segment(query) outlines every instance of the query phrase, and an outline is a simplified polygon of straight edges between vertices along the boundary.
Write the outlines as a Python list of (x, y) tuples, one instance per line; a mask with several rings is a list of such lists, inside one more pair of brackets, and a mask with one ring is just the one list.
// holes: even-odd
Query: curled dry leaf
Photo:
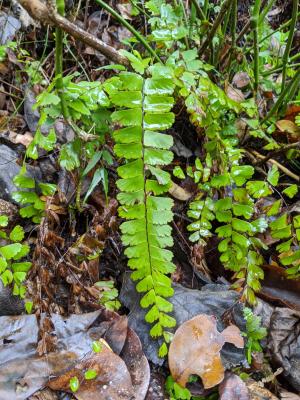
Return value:
[(250, 78), (248, 74), (245, 72), (239, 72), (235, 74), (232, 81), (232, 84), (239, 89), (246, 87), (250, 82)]
[(190, 375), (195, 374), (201, 377), (204, 388), (210, 388), (220, 383), (224, 378), (224, 368), (220, 356), (220, 352), (225, 342), (233, 343), (237, 348), (242, 348), (244, 344), (243, 338), (242, 338), (238, 327), (231, 325), (225, 329), (222, 333), (218, 332), (215, 317), (201, 314), (180, 325), (169, 348), (169, 365), (172, 376), (184, 388)]

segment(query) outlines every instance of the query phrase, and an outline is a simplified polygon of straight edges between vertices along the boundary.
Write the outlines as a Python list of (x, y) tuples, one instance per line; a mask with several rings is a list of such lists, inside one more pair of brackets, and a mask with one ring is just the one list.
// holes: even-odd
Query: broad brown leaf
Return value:
[(224, 368), (220, 356), (220, 352), (225, 342), (229, 342), (240, 348), (243, 348), (243, 340), (237, 327), (232, 325), (228, 327), (221, 333), (217, 331), (216, 322), (215, 317), (201, 314), (180, 325), (175, 334), (169, 350), (169, 365), (172, 376), (184, 388), (190, 375), (195, 374), (202, 378), (204, 388), (210, 388), (220, 383), (224, 378)]
[[(91, 353), (81, 362), (76, 365), (76, 367), (68, 371), (63, 375), (49, 382), (48, 386), (53, 390), (61, 390), (70, 392), (69, 383), (71, 378), (76, 376), (79, 380), (80, 386), (74, 396), (79, 400), (91, 400), (108, 398), (113, 400), (124, 399), (124, 400), (133, 398), (134, 394), (131, 377), (126, 365), (124, 361), (109, 348), (109, 346), (103, 343), (102, 350), (98, 353)], [(86, 380), (84, 377), (84, 373), (90, 369), (94, 369), (97, 373), (96, 379)]]

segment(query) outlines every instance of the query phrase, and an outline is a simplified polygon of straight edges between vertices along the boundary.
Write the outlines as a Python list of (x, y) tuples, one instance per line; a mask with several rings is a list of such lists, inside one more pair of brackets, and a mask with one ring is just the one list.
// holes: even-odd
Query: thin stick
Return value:
[(300, 150), (300, 141), (297, 142), (285, 145), (269, 153), (263, 158), (255, 162), (256, 165), (260, 165), (266, 162), (273, 157), (279, 154), (281, 154), (291, 149), (299, 148)]
[(213, 38), (219, 26), (222, 22), (224, 18), (225, 14), (229, 7), (232, 2), (232, 0), (225, 0), (221, 7), (220, 11), (208, 34), (206, 39), (200, 47), (199, 52), (200, 56), (202, 55), (209, 45)]
[(282, 74), (282, 80), (281, 91), (283, 91), (285, 85), (286, 77), (286, 72), (288, 61), (289, 56), (292, 44), (293, 38), (297, 20), (297, 14), (298, 10), (299, 0), (293, 0), (292, 20), (291, 23), (287, 42), (285, 50), (283, 56), (282, 61), (283, 65)]

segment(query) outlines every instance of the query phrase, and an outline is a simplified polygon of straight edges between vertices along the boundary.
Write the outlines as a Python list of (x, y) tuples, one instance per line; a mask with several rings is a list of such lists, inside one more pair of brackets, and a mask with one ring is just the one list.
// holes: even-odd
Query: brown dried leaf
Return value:
[(195, 374), (201, 377), (204, 388), (210, 388), (220, 383), (224, 377), (224, 368), (220, 356), (220, 351), (227, 340), (241, 348), (243, 347), (243, 341), (238, 328), (229, 327), (224, 330), (224, 334), (217, 331), (216, 320), (213, 316), (209, 316), (204, 314), (201, 314), (180, 325), (175, 334), (169, 350), (169, 365), (172, 376), (184, 388), (190, 375)]
[[(98, 353), (90, 353), (82, 362), (77, 364), (74, 368), (70, 370), (63, 375), (51, 380), (48, 385), (52, 390), (60, 390), (70, 392), (69, 383), (70, 379), (75, 376), (79, 379), (80, 385), (79, 390), (74, 394), (78, 400), (90, 400), (111, 398), (115, 400), (120, 399), (128, 400), (133, 398), (134, 394), (131, 377), (126, 365), (124, 361), (117, 355), (102, 341), (103, 346), (101, 351)], [(97, 377), (92, 380), (86, 380), (84, 377), (84, 373), (89, 369), (94, 369), (97, 373)]]
[(248, 74), (245, 72), (239, 72), (235, 74), (233, 78), (232, 83), (234, 85), (239, 89), (246, 87), (250, 82), (250, 78)]
[(46, 388), (42, 390), (37, 392), (32, 396), (28, 399), (31, 400), (58, 400), (58, 397), (56, 393), (47, 388)]
[(129, 3), (117, 4), (117, 7), (120, 13), (124, 19), (126, 19), (131, 20), (132, 18), (132, 14), (131, 16), (132, 10), (132, 5), (129, 1)]
[(243, 92), (240, 90), (235, 88), (230, 84), (229, 84), (225, 87), (225, 91), (228, 97), (233, 100), (237, 102), (241, 102), (245, 100), (245, 98)]
[(31, 142), (32, 142), (33, 138), (32, 134), (30, 132), (26, 132), (23, 134), (17, 134), (16, 132), (12, 131), (9, 132), (9, 137), (8, 137), (11, 142), (15, 144), (21, 144), (25, 146), (27, 148)]
[(290, 139), (293, 141), (294, 140), (296, 141), (300, 139), (300, 127), (299, 127), (292, 121), (285, 119), (284, 120), (280, 120), (276, 122), (276, 125), (279, 130), (288, 134)]
[(244, 381), (238, 376), (232, 373), (226, 373), (225, 379), (223, 381), (219, 386), (219, 393), (220, 397), (219, 400), (249, 400), (250, 398), (248, 389)]
[(192, 196), (192, 194), (188, 192), (184, 189), (175, 183), (173, 182), (172, 181), (172, 185), (169, 190), (169, 193), (175, 198), (182, 201), (185, 201), (189, 200)]

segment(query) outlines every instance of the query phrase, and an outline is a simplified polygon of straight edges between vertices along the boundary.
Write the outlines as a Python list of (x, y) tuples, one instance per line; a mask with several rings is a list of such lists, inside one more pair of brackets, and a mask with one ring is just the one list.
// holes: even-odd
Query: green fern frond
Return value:
[[(170, 174), (160, 168), (170, 163), (173, 158), (173, 154), (169, 149), (173, 143), (172, 137), (161, 132), (171, 127), (174, 121), (174, 115), (171, 111), (173, 104), (173, 96), (174, 82), (158, 73), (153, 73), (151, 77), (145, 78), (136, 73), (122, 72), (118, 77), (114, 77), (106, 82), (104, 86), (109, 95), (111, 102), (118, 108), (112, 114), (112, 121), (120, 127), (114, 132), (113, 136), (116, 143), (114, 148), (115, 154), (125, 160), (125, 164), (118, 168), (119, 179), (116, 184), (119, 190), (118, 199), (120, 203), (119, 216), (127, 220), (121, 224), (122, 240), (126, 248), (125, 253), (129, 260), (127, 265), (134, 270), (131, 276), (134, 281), (138, 281), (136, 288), (138, 292), (145, 293), (141, 300), (141, 307), (149, 309), (145, 318), (152, 326), (150, 333), (153, 337), (165, 336), (166, 329), (175, 326), (176, 322), (168, 313), (172, 312), (173, 306), (166, 298), (173, 295), (171, 280), (167, 275), (173, 272), (176, 266), (172, 263), (173, 253), (166, 248), (174, 245), (169, 224), (173, 218), (172, 207), (174, 202), (168, 197), (158, 197), (168, 190), (171, 184)], [(163, 344), (160, 350), (160, 356), (165, 355), (167, 345)]]

